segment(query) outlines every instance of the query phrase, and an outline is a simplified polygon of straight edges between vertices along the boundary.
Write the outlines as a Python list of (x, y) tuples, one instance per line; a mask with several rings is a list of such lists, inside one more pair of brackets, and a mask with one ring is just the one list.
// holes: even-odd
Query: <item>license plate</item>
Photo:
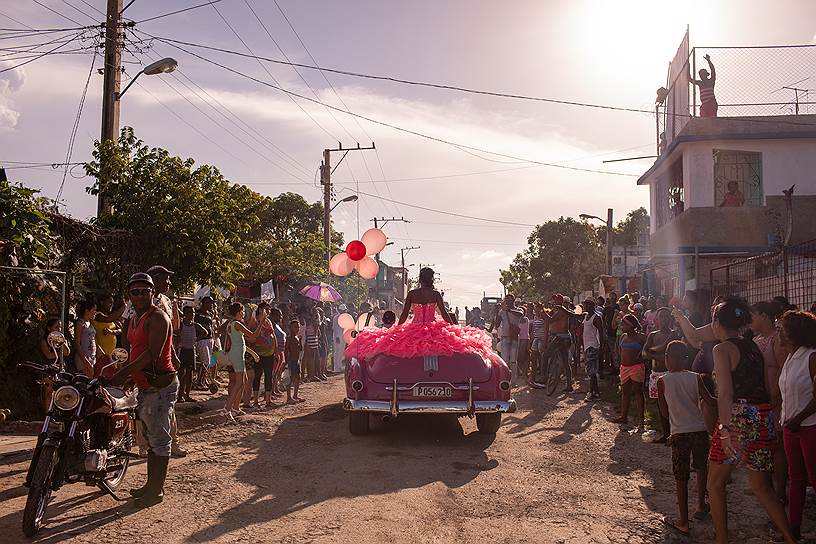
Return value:
[(413, 396), (418, 397), (452, 397), (452, 387), (446, 386), (414, 386)]

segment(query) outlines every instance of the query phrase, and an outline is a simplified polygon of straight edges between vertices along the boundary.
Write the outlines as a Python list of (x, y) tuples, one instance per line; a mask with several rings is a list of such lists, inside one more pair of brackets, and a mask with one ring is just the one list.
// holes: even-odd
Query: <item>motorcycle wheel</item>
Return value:
[(50, 500), (53, 471), (57, 461), (57, 450), (55, 446), (45, 445), (41, 449), (32, 478), (23, 515), (22, 529), (25, 536), (32, 537), (39, 531), (47, 507)]
[(123, 457), (122, 467), (105, 480), (110, 489), (115, 491), (121, 484), (126, 474), (128, 467), (129, 467), (130, 457), (124, 455), (130, 448), (133, 442), (133, 438), (130, 429), (127, 429), (125, 435), (122, 440), (122, 443), (126, 446), (119, 452)]

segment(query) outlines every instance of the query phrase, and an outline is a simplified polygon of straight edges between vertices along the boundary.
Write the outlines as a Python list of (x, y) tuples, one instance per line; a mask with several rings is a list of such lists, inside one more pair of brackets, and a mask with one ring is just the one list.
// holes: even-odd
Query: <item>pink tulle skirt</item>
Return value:
[(375, 355), (384, 354), (402, 358), (412, 358), (432, 355), (449, 356), (458, 353), (476, 353), (484, 358), (492, 360), (496, 355), (493, 350), (491, 336), (483, 330), (468, 326), (452, 325), (444, 321), (438, 320), (433, 322), (420, 324), (408, 323), (390, 328), (368, 329), (359, 332), (355, 340), (350, 343), (344, 353), (346, 357), (355, 357), (359, 359), (368, 359)]

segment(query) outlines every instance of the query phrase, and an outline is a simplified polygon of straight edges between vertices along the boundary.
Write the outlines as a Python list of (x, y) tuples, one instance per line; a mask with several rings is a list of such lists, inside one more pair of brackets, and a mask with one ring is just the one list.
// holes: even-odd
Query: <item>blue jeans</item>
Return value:
[(161, 389), (150, 387), (139, 391), (137, 412), (143, 426), (144, 434), (147, 440), (149, 448), (156, 457), (169, 457), (171, 453), (172, 438), (171, 433), (171, 419), (180, 383), (176, 377), (169, 385)]
[(594, 347), (590, 347), (585, 349), (585, 364), (587, 376), (591, 377), (593, 376), (597, 376), (599, 371), (599, 350)]

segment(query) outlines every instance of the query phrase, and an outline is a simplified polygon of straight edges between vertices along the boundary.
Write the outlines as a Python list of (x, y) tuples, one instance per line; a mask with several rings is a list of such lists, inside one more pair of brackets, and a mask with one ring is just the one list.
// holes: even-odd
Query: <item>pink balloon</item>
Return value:
[(355, 325), (354, 319), (351, 315), (347, 313), (342, 313), (338, 318), (338, 324), (342, 329), (346, 330), (350, 329), (354, 329)]
[(383, 250), (387, 242), (387, 238), (383, 231), (377, 228), (373, 228), (366, 231), (363, 235), (361, 239), (366, 248), (366, 256), (373, 255)]
[(346, 343), (349, 344), (354, 340), (353, 334), (354, 330), (353, 329), (349, 329), (344, 331), (344, 333), (343, 337)]
[(364, 279), (371, 279), (375, 278), (379, 270), (379, 266), (377, 262), (372, 258), (367, 256), (353, 265)]
[(339, 253), (330, 259), (329, 268), (331, 273), (337, 276), (347, 276), (354, 268), (355, 263), (348, 258), (345, 253)]

